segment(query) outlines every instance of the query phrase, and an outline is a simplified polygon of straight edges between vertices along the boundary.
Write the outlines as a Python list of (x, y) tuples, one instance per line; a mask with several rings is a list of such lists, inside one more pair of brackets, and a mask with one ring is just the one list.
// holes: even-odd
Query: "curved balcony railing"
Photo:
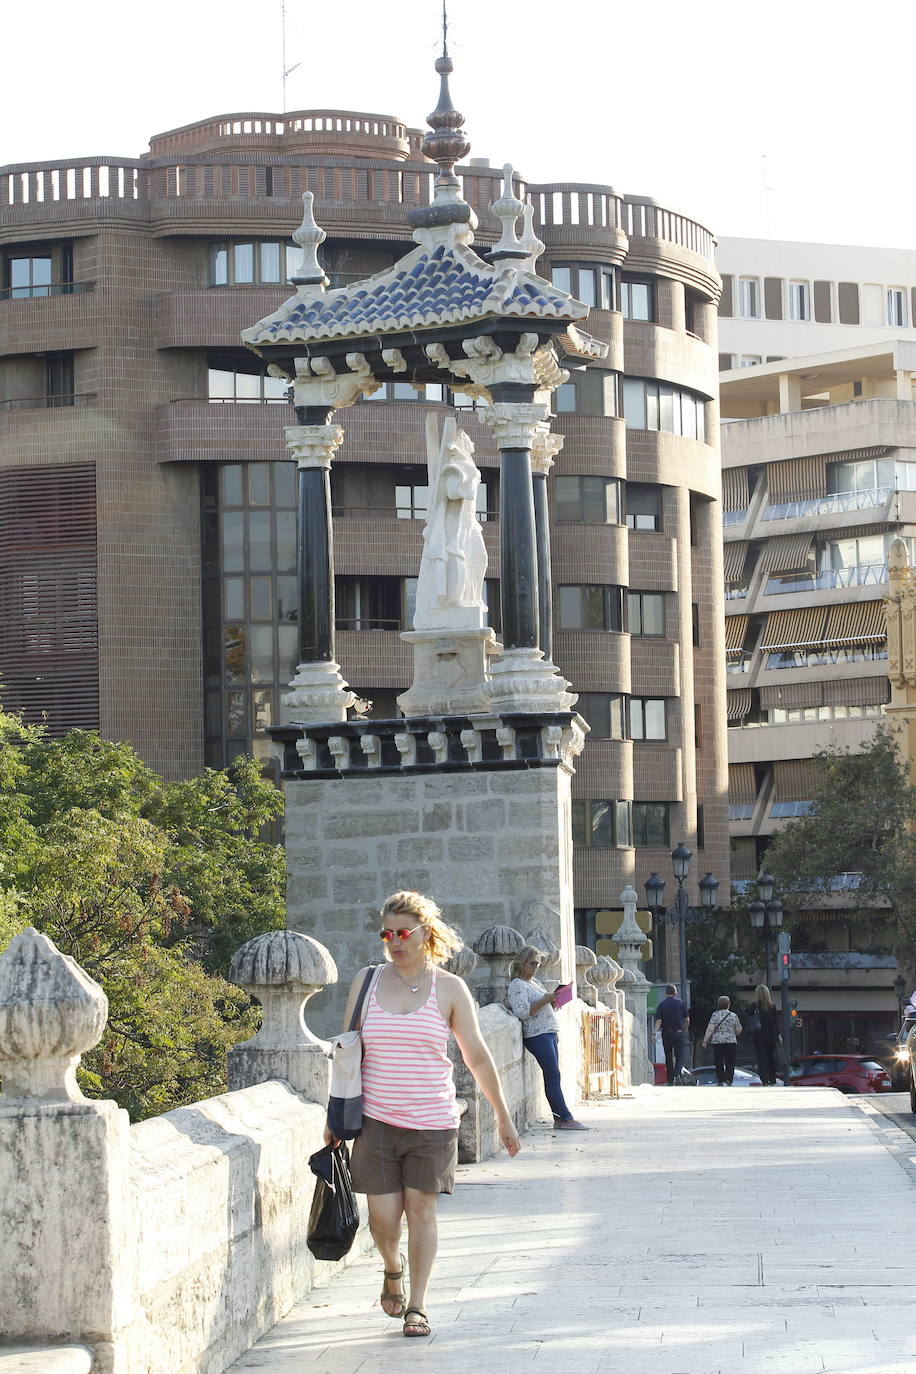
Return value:
[(97, 399), (97, 392), (60, 395), (12, 398), (0, 401), (0, 413), (40, 409), (54, 409), (88, 405)]
[(887, 503), (893, 491), (889, 486), (852, 492), (839, 492), (819, 497), (771, 505), (766, 507), (761, 517), (763, 521), (779, 520), (803, 517), (822, 516), (851, 512), (882, 509)]
[(96, 291), (96, 281), (81, 281), (79, 282), (53, 283), (44, 285), (24, 286), (17, 286), (0, 289), (0, 300), (10, 300), (29, 299), (76, 295)]

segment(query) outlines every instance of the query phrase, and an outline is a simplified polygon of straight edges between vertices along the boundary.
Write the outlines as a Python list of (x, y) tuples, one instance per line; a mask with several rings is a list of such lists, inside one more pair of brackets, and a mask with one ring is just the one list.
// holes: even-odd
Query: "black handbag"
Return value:
[(342, 1259), (351, 1248), (359, 1226), (359, 1214), (352, 1187), (346, 1146), (342, 1142), (335, 1145), (327, 1145), (310, 1157), (309, 1165), (317, 1180), (312, 1200), (307, 1237), (308, 1248), (316, 1259), (334, 1261)]

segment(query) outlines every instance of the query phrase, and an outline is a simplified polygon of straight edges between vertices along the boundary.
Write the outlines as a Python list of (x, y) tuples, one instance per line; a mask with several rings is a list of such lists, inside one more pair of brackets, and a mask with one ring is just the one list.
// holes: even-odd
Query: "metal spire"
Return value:
[(426, 117), (431, 130), (421, 141), (421, 150), (426, 157), (437, 163), (440, 169), (436, 178), (433, 204), (411, 212), (409, 221), (418, 227), (450, 223), (469, 222), (473, 213), (461, 197), (459, 180), (454, 172), (454, 165), (466, 156), (470, 149), (470, 143), (463, 129), (464, 117), (455, 107), (451, 98), (448, 78), (455, 68), (447, 48), (448, 19), (446, 4), (443, 0), (442, 25), (442, 53), (435, 63), (435, 69), (440, 76), (440, 92), (437, 107)]

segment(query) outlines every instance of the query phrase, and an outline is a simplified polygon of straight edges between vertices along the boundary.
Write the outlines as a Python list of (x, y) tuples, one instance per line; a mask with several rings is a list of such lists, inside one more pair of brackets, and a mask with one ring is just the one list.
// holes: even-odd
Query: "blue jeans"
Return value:
[(555, 1120), (571, 1120), (572, 1115), (565, 1101), (561, 1086), (558, 1053), (558, 1036), (555, 1031), (524, 1038), (524, 1046), (535, 1058), (543, 1072), (545, 1093)]

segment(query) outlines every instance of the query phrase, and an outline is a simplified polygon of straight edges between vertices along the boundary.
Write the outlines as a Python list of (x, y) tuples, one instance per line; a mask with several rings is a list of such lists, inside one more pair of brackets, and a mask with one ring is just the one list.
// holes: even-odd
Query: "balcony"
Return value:
[(101, 315), (103, 300), (96, 291), (96, 282), (86, 281), (30, 288), (8, 288), (0, 294), (0, 356), (45, 352), (50, 349), (68, 351), (97, 345), (103, 336)]
[[(881, 585), (888, 581), (887, 565), (870, 563), (835, 569), (826, 569), (818, 571), (783, 574), (769, 578), (763, 590), (763, 595), (778, 595)], [(726, 597), (742, 593), (726, 593)]]
[(26, 410), (39, 410), (69, 408), (88, 405), (97, 400), (97, 392), (31, 397), (20, 397), (0, 400), (0, 414)]
[(882, 487), (853, 492), (840, 492), (815, 498), (795, 501), (767, 506), (760, 517), (762, 522), (781, 520), (827, 516), (852, 512), (879, 511), (883, 514), (893, 493), (893, 488)]

